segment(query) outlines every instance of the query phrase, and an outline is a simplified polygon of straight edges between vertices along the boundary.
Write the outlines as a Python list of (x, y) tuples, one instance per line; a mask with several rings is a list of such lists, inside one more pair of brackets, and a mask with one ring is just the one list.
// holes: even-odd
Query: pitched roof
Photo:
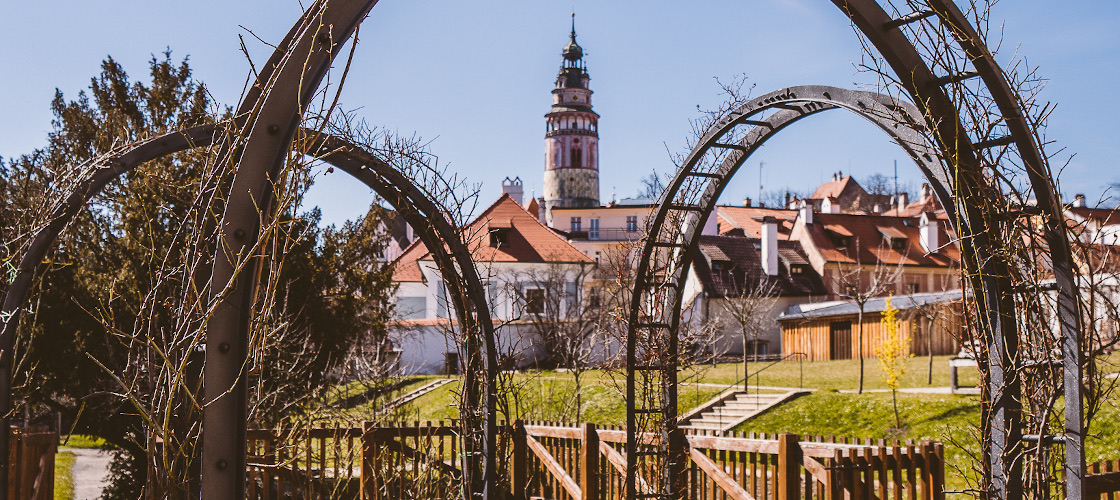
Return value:
[[(859, 314), (859, 306), (853, 301), (835, 301), (826, 303), (794, 305), (778, 317), (778, 321), (786, 321), (806, 319), (855, 315)], [(938, 292), (920, 293), (890, 297), (892, 306), (899, 310), (906, 310), (925, 305), (956, 301), (961, 299), (963, 292), (959, 289)], [(869, 300), (865, 303), (864, 310), (865, 314), (885, 311), (887, 297), (877, 297)]]
[(1084, 221), (1088, 221), (1102, 225), (1107, 225), (1120, 224), (1120, 209), (1097, 208), (1081, 207), (1071, 207), (1067, 209), (1069, 213)]
[[(696, 275), (710, 297), (738, 296), (745, 285), (749, 289), (763, 284), (774, 286), (778, 296), (799, 296), (822, 295), (826, 293), (821, 277), (811, 268), (797, 241), (777, 240), (780, 264), (778, 276), (769, 276), (764, 273), (761, 264), (760, 239), (726, 236), (701, 236), (699, 247), (700, 253), (694, 264)], [(790, 273), (791, 266), (798, 266), (800, 273)], [(712, 263), (718, 262), (719, 270), (713, 269)]]
[(717, 211), (719, 230), (719, 235), (725, 235), (736, 230), (740, 230), (742, 234), (734, 233), (738, 235), (753, 238), (761, 238), (761, 219), (766, 216), (775, 217), (778, 221), (778, 234), (783, 235), (789, 235), (797, 215), (797, 210), (791, 210), (757, 207), (718, 206)]
[[(477, 263), (497, 262), (546, 263), (590, 263), (592, 260), (542, 223), (505, 193), (461, 232), (473, 238), (468, 244), (472, 254), (472, 260)], [(420, 260), (431, 260), (426, 246), (418, 239), (393, 262), (393, 281), (422, 281), (419, 265)], [(498, 247), (491, 245), (490, 231), (503, 231), (505, 243)]]
[[(957, 264), (960, 259), (959, 249), (951, 238), (951, 227), (942, 221), (938, 226), (940, 248), (936, 254), (926, 254), (919, 241), (919, 222), (915, 218), (849, 214), (815, 214), (816, 223), (805, 225), (805, 230), (826, 262), (874, 265), (880, 262), (889, 265), (901, 263), (905, 265), (937, 267), (946, 267)], [(896, 239), (906, 238), (901, 249), (893, 249), (884, 234), (892, 234)]]
[(840, 176), (831, 181), (826, 182), (820, 185), (813, 194), (809, 198), (811, 199), (840, 198), (843, 193), (848, 190), (850, 185), (854, 188), (857, 187), (862, 191), (862, 187), (850, 176)]
[(915, 217), (924, 212), (931, 212), (937, 214), (940, 219), (946, 217), (944, 209), (937, 197), (931, 193), (907, 205), (901, 210), (894, 208), (883, 212), (883, 215), (892, 216)]

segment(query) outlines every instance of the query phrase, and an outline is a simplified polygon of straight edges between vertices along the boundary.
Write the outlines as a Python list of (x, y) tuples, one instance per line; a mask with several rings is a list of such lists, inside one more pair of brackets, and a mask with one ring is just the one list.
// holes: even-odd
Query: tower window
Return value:
[(571, 168), (582, 168), (582, 149), (578, 148), (571, 148), (570, 152), (571, 160)]

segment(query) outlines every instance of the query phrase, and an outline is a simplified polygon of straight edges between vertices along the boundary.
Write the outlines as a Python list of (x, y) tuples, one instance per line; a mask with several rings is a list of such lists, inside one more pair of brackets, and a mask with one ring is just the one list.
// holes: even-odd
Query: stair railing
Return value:
[(726, 387), (724, 391), (730, 390), (736, 387), (741, 386), (745, 388), (744, 390), (749, 391), (749, 379), (754, 376), (756, 380), (756, 393), (758, 393), (760, 384), (758, 381), (760, 373), (773, 366), (794, 357), (798, 357), (799, 367), (799, 388), (804, 389), (804, 383), (803, 362), (809, 356), (805, 353), (800, 352), (797, 352), (784, 355), (772, 361), (768, 364), (746, 375), (734, 383)]

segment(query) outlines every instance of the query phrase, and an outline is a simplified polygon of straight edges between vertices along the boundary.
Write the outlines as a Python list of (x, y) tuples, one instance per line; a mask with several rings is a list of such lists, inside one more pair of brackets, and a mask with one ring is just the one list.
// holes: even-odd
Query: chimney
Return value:
[(751, 207), (752, 205), (752, 200), (748, 197), (746, 198), (744, 198), (743, 205), (745, 207)]
[(766, 216), (762, 218), (761, 233), (761, 263), (765, 274), (769, 276), (775, 276), (778, 274), (777, 221), (773, 216)]
[(540, 197), (537, 199), (538, 203), (538, 219), (542, 224), (549, 225), (547, 218), (547, 211), (544, 197)]
[(872, 206), (872, 213), (875, 214), (881, 214), (882, 212), (882, 208), (881, 204), (877, 203)]
[(923, 201), (932, 196), (932, 189), (928, 183), (923, 183), (920, 188), (919, 201)]
[(908, 196), (906, 192), (902, 192), (897, 194), (897, 207), (898, 215), (901, 215), (901, 213), (905, 208), (908, 204)]
[(931, 212), (923, 212), (920, 217), (919, 226), (919, 241), (922, 248), (926, 253), (933, 254), (938, 253), (939, 243), (939, 227), (938, 222)]
[(1086, 198), (1084, 194), (1076, 194), (1072, 203), (1071, 202), (1071, 206), (1075, 208), (1084, 208), (1086, 205)]
[(799, 216), (803, 219), (805, 224), (810, 225), (814, 223), (814, 216), (812, 204), (808, 202), (803, 200), (801, 203), (801, 207), (799, 210)]
[(503, 194), (508, 194), (518, 205), (522, 205), (523, 201), (523, 188), (521, 179), (518, 176), (511, 180), (508, 176), (502, 182), (502, 186)]

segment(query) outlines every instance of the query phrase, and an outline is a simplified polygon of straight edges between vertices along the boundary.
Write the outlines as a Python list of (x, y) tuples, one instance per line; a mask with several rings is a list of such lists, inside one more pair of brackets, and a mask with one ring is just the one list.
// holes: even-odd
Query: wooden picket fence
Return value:
[[(915, 443), (855, 442), (823, 438), (801, 439), (792, 434), (719, 436), (699, 434), (682, 434), (688, 445), (682, 484), (686, 498), (706, 500), (773, 500), (816, 499), (855, 500), (943, 500), (944, 466), (941, 444), (930, 442)], [(362, 428), (335, 428), (288, 431), (251, 431), (249, 443), (250, 463), (247, 497), (267, 500), (285, 498), (361, 498), (365, 499), (460, 498), (464, 454), (456, 422), (415, 423), (381, 427), (367, 422)], [(508, 467), (500, 472), (512, 499), (622, 499), (625, 495), (625, 430), (617, 427), (600, 427), (590, 424), (575, 427), (546, 422), (519, 422), (500, 426), (500, 440), (506, 453), (498, 462)], [(638, 484), (640, 492), (652, 492), (647, 483), (663, 466), (645, 456)], [(655, 437), (645, 436), (646, 446), (657, 446)]]
[(1120, 459), (1090, 464), (1087, 469), (1085, 499), (1116, 500), (1120, 499)]
[[(815, 499), (944, 500), (944, 473), (943, 448), (940, 443), (859, 443), (818, 437), (803, 440), (792, 434), (756, 435), (752, 433), (727, 437), (703, 434), (686, 434), (688, 454), (684, 480), (685, 498), (704, 500), (771, 500)], [(625, 442), (625, 430), (615, 427), (598, 428), (591, 423), (576, 428), (531, 422), (514, 429), (513, 484), (514, 498), (595, 499), (624, 499), (626, 462), (622, 449)], [(663, 464), (648, 462), (638, 465), (644, 479), (662, 470)], [(639, 494), (649, 492), (646, 481), (638, 480)]]
[(59, 437), (58, 433), (46, 427), (10, 427), (9, 478), (8, 498), (22, 500), (51, 500), (54, 496), (54, 465)]

